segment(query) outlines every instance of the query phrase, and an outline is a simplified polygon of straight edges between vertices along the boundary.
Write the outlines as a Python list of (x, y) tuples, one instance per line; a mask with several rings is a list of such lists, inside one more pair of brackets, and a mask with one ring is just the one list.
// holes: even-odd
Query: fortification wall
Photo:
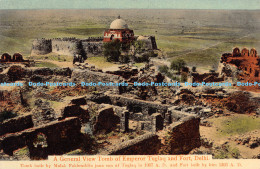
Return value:
[(52, 52), (62, 55), (74, 56), (74, 54), (79, 54), (80, 50), (80, 46), (81, 44), (80, 40), (79, 40), (75, 38), (61, 38), (63, 39), (55, 38), (57, 39), (52, 39)]
[(32, 48), (31, 55), (44, 55), (52, 52), (52, 40), (48, 39), (44, 39), (45, 38), (41, 39), (37, 39), (32, 42)]
[(82, 41), (82, 45), (83, 49), (87, 55), (87, 57), (93, 57), (97, 55), (102, 53), (103, 42), (101, 41)]

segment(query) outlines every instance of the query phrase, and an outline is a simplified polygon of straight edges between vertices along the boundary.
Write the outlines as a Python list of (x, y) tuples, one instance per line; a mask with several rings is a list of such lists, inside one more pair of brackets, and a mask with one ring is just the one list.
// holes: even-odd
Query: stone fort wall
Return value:
[[(68, 38), (64, 38), (44, 39), (46, 38), (39, 39), (35, 39), (32, 44), (32, 48), (31, 53), (32, 56), (43, 55), (51, 53), (51, 52), (62, 55), (73, 56), (76, 54), (87, 55), (87, 57), (92, 57), (102, 53), (103, 39), (103, 37), (89, 37), (85, 39), (78, 39), (74, 37), (66, 37)], [(154, 36), (147, 36), (143, 37), (143, 35), (141, 38), (137, 38), (138, 41), (143, 41), (144, 43), (144, 48), (148, 50), (156, 50), (157, 48), (156, 41)]]
[(51, 52), (56, 53), (61, 55), (74, 56), (74, 54), (85, 54), (89, 57), (96, 55), (102, 52), (103, 39), (102, 37), (92, 38), (83, 39), (79, 39), (72, 37), (70, 38), (61, 38), (47, 39), (41, 38), (43, 39), (37, 39), (33, 41), (32, 46), (31, 54), (32, 56), (37, 55), (43, 55), (51, 53)]
[(34, 40), (32, 44), (32, 48), (31, 55), (44, 55), (52, 52), (52, 40), (50, 39), (46, 39), (42, 38), (44, 39), (38, 39)]

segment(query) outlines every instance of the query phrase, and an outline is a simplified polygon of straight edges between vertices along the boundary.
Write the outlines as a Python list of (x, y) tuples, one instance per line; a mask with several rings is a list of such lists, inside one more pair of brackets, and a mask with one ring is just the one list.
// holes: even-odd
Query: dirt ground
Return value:
[[(244, 158), (248, 159), (255, 158), (260, 152), (260, 148), (259, 143), (260, 138), (259, 117), (250, 115), (238, 114), (232, 114), (229, 116), (215, 117), (215, 116), (210, 118), (206, 120), (209, 125), (210, 126), (200, 126), (200, 131), (202, 138), (203, 139), (208, 141), (208, 143), (212, 143), (212, 147), (223, 147), (223, 145), (225, 145), (233, 148), (238, 150), (240, 155), (239, 154), (239, 158)], [(234, 132), (230, 131), (227, 131), (227, 127), (224, 126), (227, 125), (232, 125), (230, 124), (236, 120), (237, 119), (242, 119), (236, 126), (229, 127), (235, 131)], [(243, 119), (250, 119), (248, 120), (253, 119), (255, 124), (249, 124), (253, 126), (251, 126), (242, 123), (246, 123)], [(202, 151), (207, 151), (204, 145), (199, 149)], [(259, 141), (255, 141), (257, 146), (256, 147), (252, 146), (253, 140), (257, 140)], [(241, 127), (245, 129), (243, 131), (239, 131), (239, 129), (237, 128)], [(242, 125), (246, 125), (249, 126), (246, 130)], [(251, 145), (252, 147), (250, 148)]]

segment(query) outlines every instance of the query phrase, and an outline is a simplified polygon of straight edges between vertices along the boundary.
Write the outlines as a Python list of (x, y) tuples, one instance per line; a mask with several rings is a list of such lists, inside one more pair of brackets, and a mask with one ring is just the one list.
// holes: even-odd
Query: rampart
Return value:
[(73, 56), (78, 54), (83, 55), (81, 54), (85, 54), (89, 57), (96, 55), (102, 52), (103, 41), (103, 37), (90, 37), (87, 39), (78, 39), (74, 37), (68, 37), (66, 38), (61, 38), (47, 39), (41, 38), (43, 39), (37, 39), (32, 42), (32, 48), (31, 55), (44, 55), (52, 52), (58, 54), (62, 55)]
[(37, 39), (32, 42), (32, 48), (31, 55), (44, 55), (52, 52), (52, 40), (50, 39), (46, 39), (42, 38), (44, 39)]

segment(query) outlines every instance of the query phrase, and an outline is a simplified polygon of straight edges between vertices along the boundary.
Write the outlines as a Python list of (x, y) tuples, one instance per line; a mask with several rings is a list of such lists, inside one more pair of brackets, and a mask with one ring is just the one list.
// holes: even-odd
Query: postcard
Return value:
[(192, 169), (196, 168), (223, 169), (258, 169), (260, 164), (260, 58), (258, 53), (260, 49), (260, 0), (247, 1), (243, 0), (216, 1), (208, 0), (120, 0), (76, 0), (72, 1), (66, 0), (0, 0), (0, 169), (37, 169), (98, 168), (102, 169), (117, 168), (169, 168)]

